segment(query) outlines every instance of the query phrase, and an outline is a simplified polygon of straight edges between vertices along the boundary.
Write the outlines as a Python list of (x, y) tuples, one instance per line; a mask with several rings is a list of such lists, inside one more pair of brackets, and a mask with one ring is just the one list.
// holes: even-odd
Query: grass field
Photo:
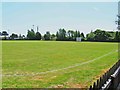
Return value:
[(2, 58), (3, 76), (3, 80), (2, 87), (5, 88), (45, 88), (56, 87), (60, 87), (69, 88), (67, 87), (76, 88), (83, 88), (87, 87), (98, 78), (107, 70), (117, 61), (117, 57), (118, 55), (116, 51), (118, 48), (118, 44), (116, 43), (93, 42), (69, 42), (49, 41), (3, 41), (2, 44)]

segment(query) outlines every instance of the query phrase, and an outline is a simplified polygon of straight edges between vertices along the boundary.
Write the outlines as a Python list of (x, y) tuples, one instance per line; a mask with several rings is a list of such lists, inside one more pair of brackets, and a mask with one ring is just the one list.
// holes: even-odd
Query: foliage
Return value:
[(0, 35), (5, 36), (1, 39), (6, 40), (8, 35), (10, 35), (6, 32), (8, 31), (2, 31), (2, 34), (0, 31)]
[(51, 40), (56, 40), (56, 35), (54, 34), (51, 35)]
[(82, 40), (85, 40), (85, 37), (83, 31), (80, 36), (81, 36)]
[(13, 33), (12, 34), (11, 36), (10, 34), (10, 38), (13, 39), (18, 38), (18, 35)]
[(58, 32), (56, 34), (57, 40), (64, 41), (66, 40), (66, 31), (63, 27), (63, 29), (60, 28)]
[(65, 29), (59, 29), (59, 31), (57, 31), (56, 35), (57, 39), (55, 40), (62, 41), (75, 41), (76, 39), (76, 37), (80, 37), (80, 32), (78, 31), (70, 30), (66, 31)]
[(30, 40), (41, 40), (41, 34), (38, 32), (35, 33), (33, 29), (29, 30), (28, 29), (27, 38)]
[(27, 37), (29, 40), (35, 40), (36, 36), (34, 30), (32, 28), (30, 32), (30, 30), (28, 30)]
[(95, 36), (95, 35), (91, 30), (91, 33), (87, 34), (86, 37), (88, 41), (94, 41), (95, 39), (94, 40)]
[(119, 35), (118, 36), (118, 31), (114, 32), (111, 31), (111, 32), (98, 29), (93, 32), (92, 30), (89, 34), (86, 35), (87, 41), (118, 41)]
[(48, 30), (44, 36), (45, 41), (46, 40), (50, 40), (51, 38), (51, 36), (49, 31)]
[(35, 40), (36, 39), (37, 40), (41, 40), (41, 34), (38, 32), (36, 32)]
[(9, 35), (8, 34), (7, 31), (2, 31), (2, 35), (5, 36)]
[[(35, 31), (33, 29), (29, 30), (28, 29), (27, 35), (27, 39), (30, 40), (49, 40), (64, 41), (76, 41), (77, 36), (78, 37), (81, 37), (82, 41), (95, 41), (102, 42), (100, 41), (104, 42), (102, 41), (107, 42), (105, 41), (110, 42), (108, 41), (112, 42), (110, 41), (114, 42), (112, 41), (118, 42), (120, 39), (120, 32), (116, 31), (117, 32), (111, 31), (107, 31), (99, 29), (94, 30), (96, 31), (91, 31), (90, 33), (86, 34), (86, 37), (83, 32), (81, 34), (80, 31), (68, 30), (68, 31), (63, 28), (62, 30), (61, 28), (56, 32), (56, 36), (55, 34), (50, 34), (50, 32), (48, 31), (42, 36), (40, 32), (38, 32), (38, 28), (37, 27), (37, 31), (35, 34)], [(3, 35), (5, 36), (5, 39), (8, 34), (6, 31), (4, 31), (0, 34)], [(22, 40), (22, 39), (26, 39), (26, 37), (21, 35), (21, 33), (18, 38)], [(13, 39), (17, 37), (13, 34), (12, 36), (11, 34), (11, 38)]]
[(118, 30), (115, 35), (115, 41), (120, 41), (120, 32)]
[(19, 34), (18, 38), (20, 39), (18, 40), (24, 40), (25, 39), (25, 35), (23, 35)]

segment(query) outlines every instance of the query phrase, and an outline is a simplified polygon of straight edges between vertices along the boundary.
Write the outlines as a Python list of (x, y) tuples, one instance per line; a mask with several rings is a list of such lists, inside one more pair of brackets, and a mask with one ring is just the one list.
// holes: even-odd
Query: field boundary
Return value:
[(42, 72), (30, 74), (17, 74), (19, 73), (13, 74), (2, 74), (2, 76), (6, 76), (10, 77), (15, 76), (30, 76), (41, 75), (49, 73), (56, 72), (62, 70), (64, 70), (72, 68), (86, 64), (87, 64), (100, 59), (104, 57), (112, 54), (118, 52), (118, 50), (114, 50), (116, 51), (112, 51), (108, 53), (96, 58), (82, 63), (76, 64), (72, 66), (67, 66), (69, 67), (59, 69), (53, 70)]
[(119, 78), (120, 74), (120, 60), (118, 60), (112, 67), (101, 76), (100, 77), (100, 78), (95, 81), (97, 82), (92, 83), (94, 84), (90, 86), (89, 90), (120, 90), (119, 88), (120, 88), (119, 86), (120, 82), (120, 76)]

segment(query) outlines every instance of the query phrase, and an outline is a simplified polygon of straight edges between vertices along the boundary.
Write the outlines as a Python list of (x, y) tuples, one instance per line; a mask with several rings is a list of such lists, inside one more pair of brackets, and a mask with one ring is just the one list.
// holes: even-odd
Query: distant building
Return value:
[(78, 42), (81, 42), (81, 37), (76, 37), (76, 41)]

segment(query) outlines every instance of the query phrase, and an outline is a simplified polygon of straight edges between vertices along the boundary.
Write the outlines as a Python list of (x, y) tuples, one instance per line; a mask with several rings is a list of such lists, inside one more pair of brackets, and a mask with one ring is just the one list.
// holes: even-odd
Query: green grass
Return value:
[[(116, 62), (117, 62), (117, 56), (118, 56), (117, 52), (114, 51), (118, 49), (118, 44), (116, 43), (93, 42), (69, 42), (49, 41), (3, 41), (2, 44), (2, 59), (3, 75), (10, 74), (12, 75), (10, 76), (3, 76), (3, 80), (2, 87), (5, 88), (41, 88), (58, 87), (62, 87), (66, 88), (71, 87), (71, 88), (76, 87), (83, 87), (81, 88), (87, 87), (95, 81), (101, 75), (107, 70)], [(70, 68), (68, 68), (67, 67), (71, 66), (92, 60), (96, 58), (104, 55), (111, 52), (115, 52), (89, 63)], [(53, 70), (57, 70), (59, 71), (48, 72), (44, 74), (39, 74), (42, 72), (51, 71)], [(14, 76), (14, 74), (23, 74), (26, 76)], [(27, 76), (28, 75), (37, 74), (33, 76)], [(65, 68), (67, 68), (67, 69), (63, 69)]]
[(0, 90), (2, 87), (2, 75), (1, 77), (2, 71), (2, 50), (1, 52), (2, 48), (2, 42), (0, 40)]

